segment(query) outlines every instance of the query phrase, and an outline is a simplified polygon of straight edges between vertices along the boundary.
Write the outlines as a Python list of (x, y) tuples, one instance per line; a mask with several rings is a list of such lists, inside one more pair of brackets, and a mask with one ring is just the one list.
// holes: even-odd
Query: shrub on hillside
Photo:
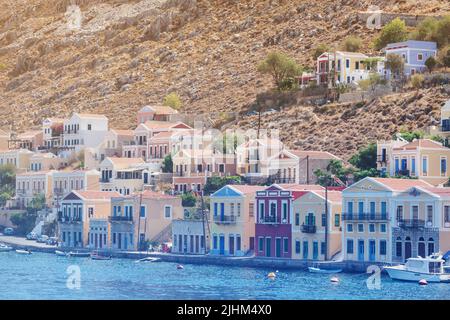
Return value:
[(328, 45), (324, 44), (321, 44), (315, 48), (313, 52), (313, 57), (315, 61), (319, 56), (325, 52), (330, 51), (330, 47)]
[(421, 74), (415, 74), (411, 76), (410, 83), (413, 88), (418, 90), (419, 89), (423, 87), (424, 80), (424, 76)]
[(374, 45), (375, 49), (379, 50), (385, 47), (387, 44), (397, 42), (405, 41), (408, 37), (408, 33), (405, 22), (399, 18), (396, 18), (390, 22), (383, 27), (379, 36), (379, 37), (374, 40)]
[(275, 51), (269, 53), (267, 57), (259, 64), (257, 68), (260, 73), (264, 74), (268, 74), (272, 76), (274, 83), (278, 90), (282, 91), (284, 90), (293, 89), (289, 85), (294, 83), (294, 78), (302, 74), (302, 67), (295, 62), (294, 60), (284, 53)]
[(172, 92), (165, 97), (163, 101), (163, 105), (166, 106), (170, 107), (176, 110), (177, 110), (181, 109), (182, 105), (182, 102), (180, 98), (177, 93), (173, 92)]
[(435, 68), (437, 64), (437, 60), (432, 56), (428, 58), (425, 62), (425, 64), (427, 68), (430, 71), (428, 72), (432, 72), (434, 68)]
[(358, 37), (354, 36), (350, 36), (345, 39), (344, 40), (341, 45), (341, 49), (345, 51), (352, 52), (357, 52), (360, 48), (362, 44), (362, 40)]

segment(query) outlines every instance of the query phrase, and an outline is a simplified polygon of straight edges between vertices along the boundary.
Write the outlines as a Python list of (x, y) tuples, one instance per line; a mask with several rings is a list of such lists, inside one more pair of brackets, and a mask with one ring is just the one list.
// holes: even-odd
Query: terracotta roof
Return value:
[[(167, 114), (165, 115), (172, 114), (177, 114), (178, 112), (178, 111), (168, 106), (158, 105), (148, 105), (141, 108), (139, 112), (147, 112), (152, 111), (156, 113), (154, 114)], [(150, 109), (152, 110), (147, 110)]]
[(42, 131), (40, 130), (30, 130), (28, 131), (27, 131), (18, 135), (17, 138), (20, 139), (26, 139), (33, 138), (37, 135), (42, 134)]
[[(340, 203), (342, 200), (342, 192), (338, 191), (328, 191), (327, 197), (330, 202), (336, 202)], [(312, 191), (321, 197), (325, 199), (325, 191)]]
[(432, 185), (423, 180), (417, 179), (408, 179), (386, 178), (369, 178), (382, 184), (395, 191), (403, 191), (409, 188), (414, 187), (431, 187)]
[(132, 130), (128, 130), (114, 129), (109, 130), (111, 131), (117, 134), (117, 135), (130, 136), (134, 136), (134, 131)]
[(436, 148), (446, 150), (450, 150), (450, 148), (448, 148), (444, 147), (441, 143), (428, 139), (418, 139), (400, 147), (395, 148), (392, 150), (415, 150), (418, 148)]
[(191, 183), (199, 183), (201, 184), (206, 183), (206, 176), (200, 176), (182, 177), (178, 177), (174, 176), (173, 179), (173, 184), (177, 184), (184, 183), (188, 184)]
[(423, 189), (441, 197), (444, 196), (450, 196), (450, 187), (420, 187), (420, 189)]
[(315, 190), (324, 190), (324, 187), (323, 187), (319, 185), (309, 185), (303, 184), (305, 185), (299, 184), (279, 184), (277, 185), (286, 190), (306, 191)]
[(167, 129), (174, 128), (178, 126), (182, 125), (188, 128), (190, 128), (190, 127), (182, 122), (176, 122), (160, 121), (150, 120), (143, 123), (143, 125), (148, 129)]
[(158, 192), (150, 191), (151, 190), (146, 190), (142, 192), (142, 197), (145, 199), (177, 199), (178, 197), (171, 195), (166, 194)]
[(310, 158), (317, 159), (332, 159), (341, 160), (338, 157), (326, 151), (316, 151), (296, 150), (288, 150), (288, 151), (297, 156), (301, 158), (306, 158), (308, 155)]
[(108, 157), (105, 159), (109, 159), (113, 164), (115, 166), (119, 168), (127, 168), (132, 165), (140, 164), (144, 164), (146, 162), (141, 158), (136, 158), (116, 157)]
[(228, 186), (239, 191), (244, 194), (252, 194), (258, 192), (256, 191), (261, 191), (265, 189), (266, 188), (265, 186), (247, 185), (230, 185)]
[(77, 114), (79, 117), (84, 118), (93, 118), (102, 119), (106, 119), (108, 118), (104, 115), (98, 114), (79, 113), (74, 113)]
[(161, 132), (155, 135), (149, 139), (149, 142), (151, 142), (151, 140), (156, 139), (166, 139), (171, 137), (173, 133), (170, 131), (163, 131), (165, 132)]
[(114, 191), (115, 192), (107, 191), (95, 191), (87, 190), (85, 191), (72, 191), (76, 194), (85, 199), (90, 200), (106, 200), (110, 199), (114, 197), (118, 197), (122, 196), (118, 192)]

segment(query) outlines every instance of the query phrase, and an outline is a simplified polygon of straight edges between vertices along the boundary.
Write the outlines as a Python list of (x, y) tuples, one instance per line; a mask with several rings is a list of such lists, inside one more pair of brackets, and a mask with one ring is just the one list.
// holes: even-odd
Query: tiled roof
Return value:
[(132, 130), (126, 130), (116, 129), (112, 129), (110, 130), (118, 135), (127, 136), (132, 136), (134, 135), (134, 131)]
[(109, 157), (106, 159), (108, 159), (112, 162), (115, 167), (120, 168), (126, 168), (132, 165), (140, 164), (144, 164), (146, 162), (141, 158), (136, 158), (116, 157)]
[(265, 189), (266, 188), (265, 186), (247, 185), (229, 185), (230, 187), (235, 189), (239, 191), (244, 194), (250, 194), (258, 192), (256, 191), (261, 191)]
[[(327, 193), (327, 197), (329, 201), (334, 202), (341, 202), (342, 200), (342, 192), (338, 191), (328, 191)], [(325, 191), (312, 191), (315, 193), (319, 195), (320, 197), (325, 198)]]
[(115, 192), (109, 191), (95, 191), (87, 190), (85, 191), (73, 191), (73, 192), (81, 197), (81, 198), (89, 200), (106, 200), (110, 199), (114, 197), (121, 197), (120, 193), (113, 191)]
[(403, 191), (409, 188), (414, 187), (430, 187), (433, 186), (425, 181), (418, 179), (408, 179), (388, 178), (369, 178), (382, 184), (395, 191)]
[(28, 139), (33, 138), (37, 135), (42, 133), (42, 131), (40, 130), (30, 130), (28, 131), (27, 131), (18, 135), (17, 138), (20, 139)]
[(155, 135), (148, 140), (151, 142), (151, 140), (156, 139), (166, 139), (171, 137), (173, 133), (170, 131), (163, 131), (165, 132), (161, 132)]
[(446, 150), (450, 150), (450, 149), (445, 147), (440, 143), (439, 142), (428, 139), (417, 139), (407, 144), (400, 147), (395, 148), (392, 150), (415, 150), (418, 148), (436, 148)]
[(142, 108), (141, 108), (139, 112), (148, 112), (152, 111), (156, 113), (154, 114), (165, 115), (174, 114), (178, 114), (178, 111), (168, 106), (156, 105), (149, 105)]
[(288, 151), (297, 156), (301, 158), (305, 158), (308, 156), (313, 159), (332, 159), (341, 160), (338, 157), (328, 152), (324, 151), (316, 151), (296, 150), (288, 150)]
[(75, 113), (81, 118), (86, 118), (90, 119), (88, 118), (97, 119), (106, 119), (108, 118), (104, 115), (98, 114), (79, 113)]
[(324, 187), (323, 187), (319, 185), (315, 185), (297, 184), (278, 184), (280, 187), (286, 190), (306, 191), (313, 190), (324, 190)]
[(145, 199), (177, 199), (178, 197), (171, 195), (166, 194), (158, 192), (150, 191), (151, 190), (146, 190), (142, 192), (142, 197)]

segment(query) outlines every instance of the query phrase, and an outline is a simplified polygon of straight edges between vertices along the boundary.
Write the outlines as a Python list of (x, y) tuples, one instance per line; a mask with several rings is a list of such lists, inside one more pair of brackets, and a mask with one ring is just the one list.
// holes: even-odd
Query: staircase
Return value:
[(154, 237), (151, 240), (150, 238), (150, 242), (154, 242), (161, 243), (168, 241), (172, 236), (172, 223), (171, 223), (167, 226), (160, 232)]

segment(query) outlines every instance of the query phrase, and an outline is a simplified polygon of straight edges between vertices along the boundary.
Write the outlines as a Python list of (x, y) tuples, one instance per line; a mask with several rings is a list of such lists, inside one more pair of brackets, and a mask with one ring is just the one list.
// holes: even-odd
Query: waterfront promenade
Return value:
[[(340, 268), (347, 272), (365, 272), (370, 265), (377, 265), (382, 266), (387, 264), (367, 263), (363, 263), (351, 261), (332, 261), (322, 262), (277, 258), (269, 258), (249, 256), (241, 257), (229, 257), (209, 255), (195, 255), (140, 251), (95, 250), (103, 254), (110, 255), (114, 258), (132, 259), (136, 260), (148, 257), (153, 257), (160, 258), (162, 261), (185, 264), (198, 264), (228, 266), (260, 268), (267, 268), (276, 270), (280, 269), (305, 270), (310, 266), (315, 266), (320, 265), (321, 268), (327, 268), (331, 269)], [(16, 249), (27, 249), (38, 252), (54, 253), (57, 248), (56, 246), (51, 246), (33, 241), (29, 241), (24, 238), (11, 236), (0, 236), (0, 243), (4, 243), (9, 245)], [(90, 251), (87, 249), (82, 249), (79, 251)], [(71, 251), (68, 249), (59, 249), (60, 250)]]

